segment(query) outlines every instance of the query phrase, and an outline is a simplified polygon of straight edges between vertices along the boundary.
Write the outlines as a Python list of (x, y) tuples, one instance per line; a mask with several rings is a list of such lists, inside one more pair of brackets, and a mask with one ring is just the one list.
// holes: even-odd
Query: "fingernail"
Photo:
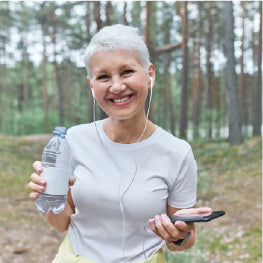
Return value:
[(40, 178), (40, 183), (43, 185), (45, 185), (45, 180), (41, 179)]
[(163, 221), (161, 216), (155, 216), (155, 221), (158, 222), (162, 222)]
[(40, 186), (38, 187), (40, 191), (42, 191), (46, 188), (44, 186)]
[(176, 221), (178, 222), (175, 222), (175, 226), (181, 228), (185, 227), (184, 226), (184, 223), (180, 221)]
[(154, 227), (155, 226), (154, 221), (153, 219), (152, 219), (148, 221), (150, 227)]
[(167, 216), (164, 214), (162, 214), (161, 217), (163, 221), (166, 221), (167, 220)]

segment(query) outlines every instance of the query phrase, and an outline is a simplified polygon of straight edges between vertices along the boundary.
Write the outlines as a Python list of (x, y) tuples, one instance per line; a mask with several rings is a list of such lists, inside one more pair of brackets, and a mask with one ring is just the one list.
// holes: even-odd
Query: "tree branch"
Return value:
[(155, 54), (159, 54), (165, 52), (170, 52), (176, 49), (181, 47), (182, 43), (183, 42), (179, 42), (177, 43), (173, 43), (167, 44), (161, 47), (156, 48), (155, 50)]

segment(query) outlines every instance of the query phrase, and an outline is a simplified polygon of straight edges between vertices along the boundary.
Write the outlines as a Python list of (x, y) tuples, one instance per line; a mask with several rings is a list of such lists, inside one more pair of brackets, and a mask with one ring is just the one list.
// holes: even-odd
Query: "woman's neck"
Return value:
[(144, 140), (151, 136), (155, 130), (155, 125), (145, 117), (138, 120), (131, 119), (127, 120), (117, 120), (110, 118), (106, 119), (104, 122), (104, 131), (107, 136), (113, 141), (118, 143), (129, 144)]

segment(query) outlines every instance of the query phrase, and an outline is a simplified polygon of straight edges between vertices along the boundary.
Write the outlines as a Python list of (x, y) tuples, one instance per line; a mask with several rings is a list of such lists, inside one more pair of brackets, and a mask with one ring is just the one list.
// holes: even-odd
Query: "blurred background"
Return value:
[[(64, 235), (49, 226), (43, 215), (37, 212), (34, 203), (28, 197), (27, 186), (32, 169), (32, 162), (41, 159), (41, 152), (55, 125), (71, 126), (93, 121), (91, 93), (86, 78), (86, 71), (83, 61), (84, 52), (92, 36), (103, 26), (120, 23), (138, 27), (146, 42), (157, 74), (156, 84), (154, 88), (150, 116), (155, 123), (178, 137), (187, 139), (191, 143), (198, 166), (198, 181), (197, 206), (209, 206), (216, 210), (226, 210), (225, 216), (208, 224), (197, 224), (197, 238), (195, 246), (190, 250), (178, 253), (165, 252), (168, 263), (262, 263), (262, 141), (261, 137), (262, 117), (262, 1), (71, 1), (0, 1), (0, 263), (46, 263), (51, 262)], [(96, 119), (104, 118), (106, 114), (96, 107)]]
[[(104, 26), (119, 23), (131, 25), (139, 28), (144, 36), (157, 72), (157, 81), (153, 94), (153, 101), (151, 109), (151, 119), (161, 126), (178, 136), (190, 139), (203, 138), (230, 137), (231, 144), (240, 143), (243, 136), (261, 135), (262, 103), (261, 87), (262, 83), (262, 1), (233, 1), (208, 1), (185, 2), (163, 1), (4, 1), (0, 3), (0, 133), (14, 135), (21, 135), (50, 132), (56, 124), (69, 126), (92, 121), (92, 102), (83, 61), (84, 51), (94, 33)], [(97, 119), (105, 117), (104, 112), (97, 112)]]

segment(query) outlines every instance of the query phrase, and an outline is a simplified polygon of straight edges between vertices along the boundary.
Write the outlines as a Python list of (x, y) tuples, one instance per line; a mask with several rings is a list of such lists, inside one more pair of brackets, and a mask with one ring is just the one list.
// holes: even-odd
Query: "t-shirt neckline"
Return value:
[(98, 131), (100, 135), (103, 142), (103, 144), (107, 145), (107, 147), (112, 148), (114, 148), (120, 150), (128, 151), (137, 149), (142, 148), (153, 143), (157, 137), (159, 133), (160, 129), (156, 124), (156, 128), (152, 135), (147, 138), (144, 140), (134, 143), (129, 144), (119, 143), (112, 141), (106, 134), (103, 127), (104, 120), (100, 120), (98, 124)]

